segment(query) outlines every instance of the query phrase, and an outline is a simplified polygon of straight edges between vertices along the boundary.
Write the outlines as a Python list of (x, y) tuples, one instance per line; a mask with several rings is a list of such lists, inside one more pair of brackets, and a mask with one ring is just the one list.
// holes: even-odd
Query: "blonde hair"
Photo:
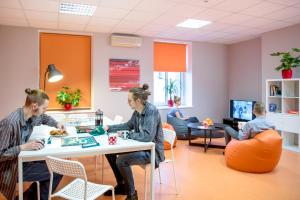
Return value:
[(265, 110), (265, 105), (264, 104), (260, 102), (257, 102), (254, 104), (253, 111), (254, 112), (258, 114), (262, 114), (260, 115), (264, 114)]
[(177, 96), (174, 96), (174, 102), (176, 103), (180, 101), (181, 101), (181, 97)]
[(33, 90), (28, 88), (24, 90), (27, 95), (25, 103), (25, 106), (29, 106), (33, 103), (37, 103), (40, 107), (45, 101), (45, 100), (49, 100), (49, 96), (42, 90), (36, 89), (34, 89)]

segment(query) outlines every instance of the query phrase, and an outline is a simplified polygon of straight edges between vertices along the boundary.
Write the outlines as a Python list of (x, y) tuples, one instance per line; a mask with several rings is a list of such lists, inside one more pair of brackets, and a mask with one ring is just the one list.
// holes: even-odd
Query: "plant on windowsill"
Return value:
[(169, 107), (173, 107), (174, 103), (173, 100), (174, 94), (176, 94), (178, 90), (178, 82), (175, 80), (170, 79), (170, 80), (165, 87), (165, 91), (166, 89), (168, 94), (169, 94), (168, 105)]
[(71, 91), (70, 87), (66, 86), (63, 86), (61, 90), (57, 92), (56, 101), (59, 103), (57, 104), (63, 105), (65, 110), (68, 111), (72, 109), (72, 106), (76, 107), (77, 105), (78, 107), (81, 97), (81, 91), (78, 89), (74, 90), (76, 91)]
[[(280, 59), (281, 64), (275, 68), (278, 71), (282, 70), (282, 76), (285, 80), (286, 79), (292, 78), (293, 73), (292, 68), (300, 67), (300, 53), (298, 56), (294, 56), (293, 57), (292, 52), (276, 52), (269, 55), (274, 56), (280, 56), (281, 60)], [(292, 48), (292, 51), (295, 52), (299, 53), (300, 51), (300, 49), (296, 48)]]

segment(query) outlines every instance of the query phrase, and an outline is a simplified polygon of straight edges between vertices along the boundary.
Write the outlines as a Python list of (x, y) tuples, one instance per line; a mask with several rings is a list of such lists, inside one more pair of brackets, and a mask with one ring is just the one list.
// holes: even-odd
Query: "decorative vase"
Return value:
[(168, 100), (168, 105), (169, 107), (173, 107), (173, 100), (171, 99)]
[(293, 74), (293, 73), (292, 69), (285, 69), (283, 70), (282, 71), (282, 78), (284, 79), (288, 79), (292, 78)]
[(72, 104), (71, 103), (68, 103), (64, 104), (64, 107), (65, 111), (68, 111), (72, 109)]

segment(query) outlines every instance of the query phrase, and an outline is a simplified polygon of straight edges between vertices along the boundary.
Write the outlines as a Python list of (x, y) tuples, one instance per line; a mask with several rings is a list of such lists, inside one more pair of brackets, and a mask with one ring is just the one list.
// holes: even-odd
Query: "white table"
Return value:
[[(107, 135), (95, 136), (95, 138), (100, 144), (100, 146), (87, 148), (83, 148), (80, 146), (76, 146), (60, 147), (60, 138), (52, 139), (52, 144), (46, 144), (44, 149), (36, 151), (21, 151), (18, 157), (18, 167), (19, 189), (19, 199), (23, 200), (23, 167), (23, 162), (35, 161), (40, 160), (45, 160), (45, 156), (51, 156), (61, 158), (67, 158), (87, 156), (116, 153), (129, 152), (145, 150), (151, 150), (151, 162), (150, 193), (151, 199), (154, 200), (154, 181), (155, 159), (155, 144), (152, 142), (140, 142), (133, 140), (124, 140), (118, 137), (117, 144), (113, 145), (109, 145)], [(85, 135), (83, 134), (78, 134), (78, 136)]]

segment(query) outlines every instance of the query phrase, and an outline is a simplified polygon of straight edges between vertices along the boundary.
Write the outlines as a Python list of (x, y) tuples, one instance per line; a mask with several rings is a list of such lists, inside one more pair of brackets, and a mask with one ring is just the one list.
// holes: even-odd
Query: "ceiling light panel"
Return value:
[(200, 28), (207, 25), (211, 23), (210, 21), (200, 20), (192, 19), (188, 19), (183, 22), (176, 25), (176, 26), (180, 27), (189, 28)]
[(60, 13), (70, 14), (79, 15), (88, 16), (92, 16), (94, 13), (96, 9), (96, 6), (80, 4), (70, 3), (66, 2), (62, 2), (60, 5)]

